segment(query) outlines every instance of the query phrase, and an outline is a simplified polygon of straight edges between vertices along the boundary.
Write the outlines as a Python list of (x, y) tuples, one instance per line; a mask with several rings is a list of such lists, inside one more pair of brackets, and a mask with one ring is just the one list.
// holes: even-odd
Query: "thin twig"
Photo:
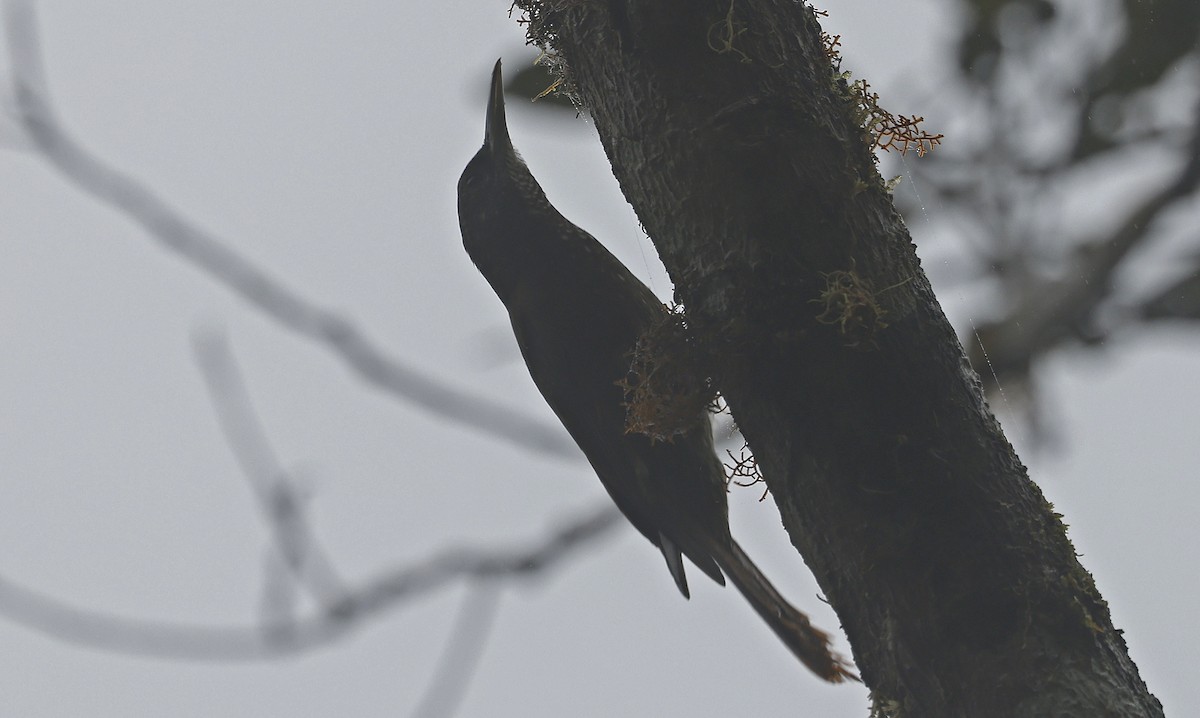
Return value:
[(579, 460), (580, 454), (560, 427), (521, 415), (513, 409), (461, 390), (388, 355), (351, 320), (336, 312), (310, 302), (233, 250), (227, 243), (197, 226), (134, 178), (111, 167), (83, 147), (59, 123), (46, 92), (33, 9), (28, 3), (9, 0), (5, 6), (17, 117), (24, 130), (42, 156), (76, 186), (137, 222), (157, 241), (285, 327), (332, 350), (364, 380), (437, 415), (503, 439), (522, 448), (561, 459)]
[(208, 389), (220, 427), (233, 454), (252, 489), (284, 565), (322, 607), (328, 608), (341, 602), (346, 591), (331, 562), (321, 549), (308, 524), (304, 509), (304, 501), (292, 478), (280, 463), (253, 408), (249, 395), (225, 336), (211, 330), (194, 333), (193, 338), (194, 353)]
[(455, 714), (477, 669), (495, 620), (499, 602), (499, 586), (490, 580), (471, 585), (431, 681), (413, 713), (413, 718), (444, 718)]
[(622, 522), (616, 508), (606, 499), (603, 506), (569, 523), (532, 548), (503, 551), (475, 548), (444, 552), (421, 563), (391, 571), (349, 592), (343, 603), (334, 610), (280, 623), (257, 626), (204, 626), (131, 619), (107, 613), (80, 608), (28, 589), (0, 575), (0, 614), (21, 625), (57, 639), (103, 651), (193, 661), (261, 661), (306, 652), (341, 639), (368, 619), (461, 579), (515, 579), (539, 577)]

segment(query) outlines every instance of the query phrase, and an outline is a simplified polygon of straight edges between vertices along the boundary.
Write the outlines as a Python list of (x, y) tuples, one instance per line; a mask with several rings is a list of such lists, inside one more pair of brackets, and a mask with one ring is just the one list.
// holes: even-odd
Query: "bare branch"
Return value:
[[(1186, 160), (1174, 178), (1160, 189), (1145, 197), (1104, 235), (1076, 248), (1071, 258), (1071, 268), (1059, 277), (1030, 284), (1017, 303), (1003, 318), (979, 326), (978, 333), (990, 356), (990, 362), (1001, 375), (1008, 373), (1020, 376), (1027, 373), (1031, 362), (1066, 340), (1075, 339), (1085, 342), (1098, 342), (1104, 335), (1095, 324), (1100, 307), (1111, 295), (1116, 274), (1130, 253), (1150, 240), (1148, 228), (1172, 206), (1195, 192), (1200, 180), (1200, 112), (1197, 112), (1194, 132), (1187, 150)], [(975, 367), (983, 366), (978, 357), (972, 356)]]
[(538, 575), (564, 559), (571, 553), (623, 522), (623, 517), (608, 499), (585, 517), (565, 524), (540, 546), (532, 550), (500, 552), (471, 549), (446, 551), (420, 566), (387, 574), (353, 594), (353, 602), (347, 606), (348, 610), (375, 613), (396, 601), (396, 597), (428, 592), (457, 577), (498, 578)]
[(484, 582), (472, 586), (462, 605), (452, 633), (443, 652), (432, 680), (413, 713), (414, 718), (442, 718), (453, 715), (459, 706), (474, 675), (493, 625), (498, 606), (499, 588), (492, 582)]
[(283, 326), (330, 349), (367, 382), (442, 417), (463, 424), (527, 449), (560, 459), (578, 460), (579, 454), (562, 429), (519, 414), (511, 408), (468, 393), (388, 355), (351, 320), (334, 311), (313, 304), (230, 248), (229, 244), (198, 227), (144, 185), (93, 156), (60, 125), (46, 93), (33, 10), (29, 4), (10, 0), (5, 6), (17, 118), (38, 152), (77, 187), (136, 221), (163, 247), (171, 250)]
[(320, 548), (306, 520), (303, 499), (293, 480), (278, 460), (253, 409), (249, 396), (226, 338), (215, 331), (196, 332), (193, 338), (194, 352), (208, 388), (220, 426), (231, 449), (254, 493), (284, 565), (322, 607), (328, 608), (344, 600), (345, 590), (331, 562)]
[(256, 626), (206, 626), (139, 620), (80, 608), (21, 586), (0, 576), (0, 615), (41, 633), (68, 642), (106, 651), (193, 661), (259, 661), (306, 652), (339, 640), (367, 620), (460, 579), (514, 579), (540, 576), (621, 523), (617, 510), (607, 499), (600, 508), (564, 525), (535, 547), (503, 551), (475, 548), (446, 551), (416, 565), (393, 570), (348, 592), (347, 597), (333, 610), (292, 621)]

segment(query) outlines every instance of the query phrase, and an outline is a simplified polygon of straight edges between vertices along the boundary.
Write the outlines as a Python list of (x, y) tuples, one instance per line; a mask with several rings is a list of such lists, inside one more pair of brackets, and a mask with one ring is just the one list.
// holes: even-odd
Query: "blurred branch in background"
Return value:
[(102, 650), (182, 660), (221, 661), (255, 661), (302, 653), (337, 641), (364, 622), (459, 580), (490, 581), (527, 579), (541, 576), (619, 525), (621, 517), (607, 500), (600, 506), (567, 522), (531, 547), (514, 549), (477, 548), (447, 549), (417, 564), (382, 572), (377, 578), (347, 586), (341, 602), (322, 613), (255, 626), (214, 627), (168, 622), (139, 620), (81, 608), (32, 590), (0, 576), (0, 615), (44, 634), (72, 643)]
[(580, 454), (560, 427), (526, 417), (512, 409), (454, 387), (385, 353), (352, 320), (307, 300), (233, 250), (230, 245), (196, 226), (139, 182), (93, 156), (60, 125), (47, 95), (34, 14), (29, 3), (10, 1), (5, 4), (5, 20), (10, 51), (15, 109), (19, 123), (38, 153), (79, 188), (130, 217), (160, 243), (288, 329), (329, 348), (365, 381), (436, 415), (473, 428), (531, 451), (560, 459), (578, 461)]
[(938, 152), (911, 166), (922, 200), (908, 199), (908, 214), (918, 211), (952, 226), (948, 234), (971, 241), (970, 271), (949, 281), (985, 280), (987, 308), (976, 312), (975, 335), (962, 331), (974, 366), (987, 384), (1029, 401), (1025, 409), (1036, 432), (1038, 426), (1036, 364), (1048, 354), (1070, 345), (1098, 349), (1104, 341), (1151, 318), (1200, 318), (1200, 298), (1186, 279), (1175, 285), (1167, 275), (1153, 279), (1160, 289), (1147, 295), (1123, 286), (1131, 265), (1151, 250), (1172, 255), (1168, 242), (1183, 240), (1194, 250), (1172, 263), (1187, 265), (1186, 276), (1200, 271), (1200, 240), (1193, 228), (1184, 233), (1170, 227), (1171, 214), (1195, 202), (1200, 168), (1200, 5), (1193, 0), (962, 0), (966, 16), (957, 43), (957, 63), (948, 63), (930, 99), (939, 109), (951, 137)]
[(470, 586), (470, 591), (464, 601), (452, 633), (440, 658), (432, 680), (412, 714), (413, 718), (438, 718), (454, 715), (477, 668), (492, 627), (497, 609), (499, 597), (497, 587), (489, 582)]
[[(471, 548), (445, 550), (418, 564), (383, 572), (374, 579), (353, 585), (342, 580), (306, 522), (303, 495), (276, 456), (258, 420), (227, 342), (219, 333), (197, 333), (193, 345), (225, 437), (255, 495), (275, 545), (265, 583), (264, 616), (258, 625), (223, 627), (137, 620), (76, 607), (0, 577), (0, 615), (50, 636), (96, 649), (187, 660), (262, 660), (303, 652), (334, 642), (372, 617), (464, 578), (472, 584), (440, 669), (420, 709), (422, 715), (442, 715), (453, 710), (477, 661), (497, 608), (499, 581), (540, 576), (618, 526), (619, 514), (610, 501), (568, 521), (534, 546), (519, 549)], [(46, 94), (33, 12), (29, 3), (7, 2), (4, 9), (13, 80), (11, 109), (22, 136), (9, 144), (38, 153), (78, 187), (137, 221), (156, 240), (287, 328), (327, 347), (371, 384), (432, 413), (498, 437), (527, 450), (561, 459), (578, 460), (580, 455), (560, 428), (516, 414), (513, 410), (452, 387), (384, 353), (350, 320), (303, 298), (232, 250), (228, 244), (198, 228), (144, 186), (90, 154), (60, 126)], [(299, 616), (294, 599), (298, 587), (312, 596), (317, 609)]]
[[(308, 591), (321, 609), (327, 611), (346, 600), (346, 591), (329, 558), (317, 543), (305, 516), (305, 498), (290, 475), (280, 464), (253, 409), (251, 401), (225, 336), (215, 331), (196, 332), (193, 338), (194, 352), (208, 388), (221, 429), (229, 446), (252, 489), (267, 526), (271, 532), (280, 562), (294, 582)], [(287, 594), (286, 588), (278, 587), (272, 594), (279, 596)], [(279, 612), (274, 618), (286, 619), (292, 614)], [(267, 601), (264, 607), (269, 610), (279, 602)]]

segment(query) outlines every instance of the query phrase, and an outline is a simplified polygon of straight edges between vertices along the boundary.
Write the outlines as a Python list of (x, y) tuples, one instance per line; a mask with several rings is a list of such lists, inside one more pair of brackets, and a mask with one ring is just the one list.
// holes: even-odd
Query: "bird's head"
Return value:
[(497, 221), (505, 223), (507, 229), (514, 230), (514, 208), (526, 210), (550, 206), (544, 193), (513, 146), (507, 129), (501, 63), (498, 59), (493, 71), (486, 111), (484, 141), (482, 146), (463, 171), (458, 184), (458, 206), (461, 230), (469, 251), (473, 243), (486, 240), (486, 236), (495, 233)]

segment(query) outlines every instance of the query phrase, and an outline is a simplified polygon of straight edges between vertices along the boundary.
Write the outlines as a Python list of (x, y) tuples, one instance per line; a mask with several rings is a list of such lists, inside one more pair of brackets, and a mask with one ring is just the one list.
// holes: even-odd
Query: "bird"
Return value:
[(686, 599), (690, 594), (683, 557), (722, 587), (727, 576), (781, 640), (812, 672), (833, 683), (856, 677), (830, 649), (828, 635), (813, 626), (806, 615), (786, 601), (730, 535), (725, 470), (715, 451), (708, 413), (702, 412), (689, 432), (663, 441), (627, 430), (624, 383), (630, 371), (631, 353), (640, 337), (669, 311), (652, 291), (591, 235), (566, 219), (551, 203), (512, 143), (506, 122), (501, 61), (494, 66), (486, 111), (484, 143), (465, 168), (458, 183), (458, 214), (465, 251), (507, 309), (515, 338), (536, 387), (586, 457), (613, 501), (633, 526), (661, 551), (675, 584)]

